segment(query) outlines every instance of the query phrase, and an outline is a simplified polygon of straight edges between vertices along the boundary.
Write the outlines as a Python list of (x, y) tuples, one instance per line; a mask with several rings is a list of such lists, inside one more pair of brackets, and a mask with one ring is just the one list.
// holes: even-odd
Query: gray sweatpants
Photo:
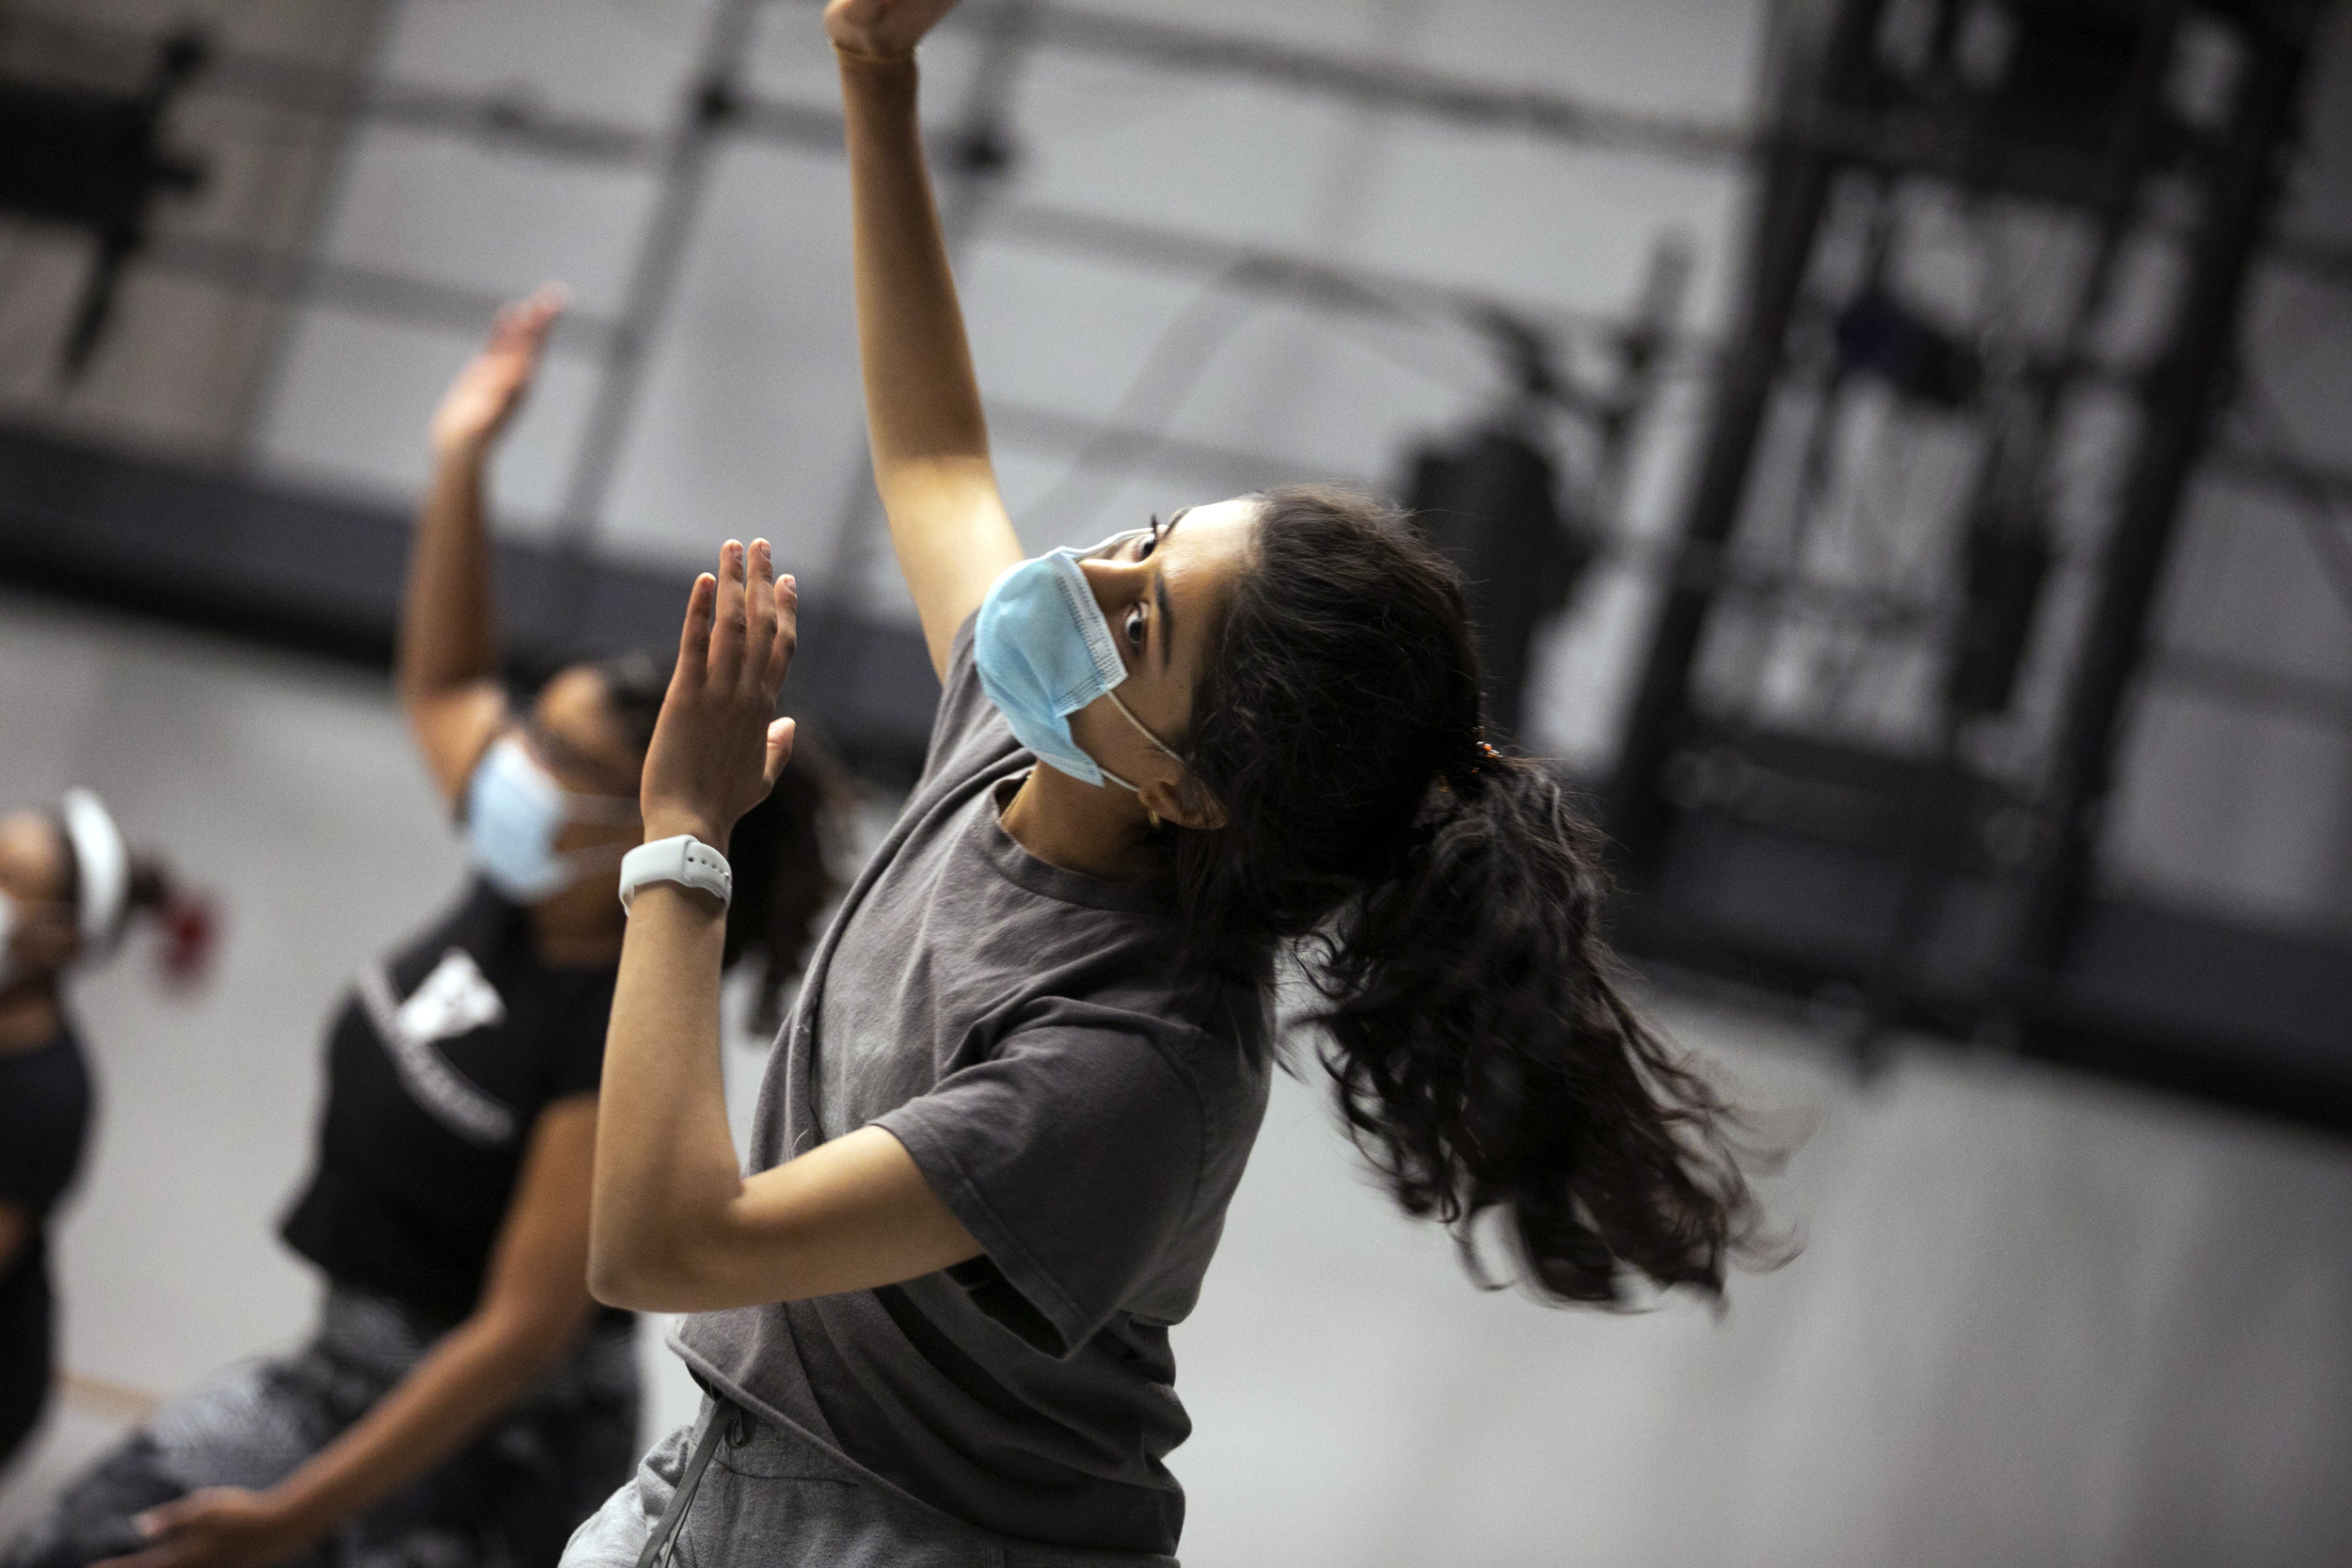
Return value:
[[(1179, 1568), (1174, 1557), (1125, 1552), (1093, 1552), (1011, 1543), (981, 1533), (867, 1482), (806, 1438), (769, 1422), (755, 1421), (739, 1441), (723, 1436), (691, 1499), (674, 1549), (676, 1568)], [(698, 1419), (655, 1445), (634, 1476), (574, 1533), (562, 1558), (562, 1568), (633, 1568), (689, 1464), (697, 1436), (717, 1413), (707, 1397)]]
[[(236, 1365), (164, 1405), (149, 1426), (133, 1433), (79, 1476), (0, 1551), (0, 1568), (85, 1568), (146, 1546), (133, 1521), (143, 1510), (208, 1486), (274, 1486), (369, 1412), (428, 1354), (447, 1326), (395, 1302), (339, 1285), (328, 1287), (312, 1340), (291, 1354)], [(636, 1440), (638, 1388), (633, 1336), (626, 1323), (599, 1323), (562, 1363), (449, 1460), (339, 1528), (287, 1568), (550, 1568), (567, 1536), (615, 1478), (627, 1475)]]

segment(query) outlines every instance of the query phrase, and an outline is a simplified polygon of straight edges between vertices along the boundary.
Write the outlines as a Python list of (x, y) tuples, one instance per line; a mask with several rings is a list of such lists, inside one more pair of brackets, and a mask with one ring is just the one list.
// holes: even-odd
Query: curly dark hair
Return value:
[(1756, 1216), (1724, 1101), (1629, 1006), (1601, 924), (1608, 890), (1598, 840), (1552, 770), (1484, 747), (1478, 660), (1457, 577), (1395, 511), (1345, 489), (1296, 485), (1263, 494), (1253, 554), (1237, 581), (1195, 694), (1185, 761), (1226, 810), (1224, 827), (1174, 833), (1173, 856), (1190, 957), (1235, 978), (1270, 985), (1281, 952), (1295, 951), (1322, 1002), (1320, 1053), (1348, 1128), (1406, 1212), (1446, 1223), (1483, 1283), (1475, 1232), (1483, 1214), (1502, 1214), (1528, 1285), (1553, 1301), (1624, 1304), (1636, 1277), (1720, 1298), (1727, 1258), (1755, 1245)]
[[(817, 933), (817, 920), (841, 886), (830, 863), (829, 844), (854, 794), (848, 772), (820, 736), (803, 723), (796, 734), (793, 754), (768, 798), (739, 819), (725, 848), (735, 879), (728, 911), (722, 963), (730, 970), (746, 958), (756, 958), (761, 965), (751, 1022), (755, 1030), (773, 1030), (780, 1022), (782, 990), (800, 973)], [(609, 708), (629, 744), (641, 756), (648, 749), (675, 658), (641, 651), (597, 661)]]

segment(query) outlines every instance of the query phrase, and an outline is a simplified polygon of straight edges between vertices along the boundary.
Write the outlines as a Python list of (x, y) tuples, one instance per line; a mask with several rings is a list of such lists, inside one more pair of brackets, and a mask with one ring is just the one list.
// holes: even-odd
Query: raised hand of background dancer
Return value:
[(911, 57), (919, 40), (957, 4), (957, 0), (829, 0), (823, 18), (828, 38), (835, 48), (856, 55), (883, 58)]
[(547, 338), (564, 309), (569, 294), (561, 283), (548, 283), (525, 299), (501, 307), (484, 349), (458, 373), (441, 401), (430, 425), (432, 445), (438, 457), (479, 456), (498, 438), (520, 406), (535, 376)]
[(755, 539), (748, 549), (732, 539), (723, 546), (718, 575), (701, 575), (691, 590), (674, 674), (646, 755), (640, 799), (648, 840), (687, 832), (723, 850), (736, 820), (767, 796), (790, 754), (794, 721), (774, 717), (777, 694), (788, 671), (797, 638), (797, 589), (794, 578), (774, 576), (769, 542)]
[(551, 283), (499, 310), (485, 348), (455, 376), (432, 420), (433, 476), (415, 529), (398, 632), (395, 672), (396, 688), (442, 800), (453, 813), (460, 808), (474, 768), (493, 737), (513, 721), (501, 681), (485, 497), (490, 451), (519, 407), (533, 380), (545, 342), (566, 304), (563, 286)]

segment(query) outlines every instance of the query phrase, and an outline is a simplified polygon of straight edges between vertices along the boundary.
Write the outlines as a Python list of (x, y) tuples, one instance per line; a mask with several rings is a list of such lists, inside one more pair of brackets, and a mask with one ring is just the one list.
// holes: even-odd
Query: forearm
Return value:
[(466, 444), (437, 453), (432, 482), (414, 533), (398, 634), (397, 680), (403, 700), (413, 702), (497, 673), (498, 645), (483, 494), (487, 459), (486, 445)]
[(840, 59), (850, 180), (856, 309), (870, 436), (878, 481), (885, 492), (913, 467), (934, 463), (987, 462), (988, 447), (984, 418), (952, 274), (927, 170), (918, 123), (916, 69), (913, 61), (875, 62), (844, 55)]
[(876, 61), (843, 55), (841, 65), (852, 193), (854, 269), (859, 334), (874, 472), (897, 555), (918, 610), (935, 669), (944, 672), (955, 631), (1003, 570), (1024, 553), (997, 491), (973, 363), (925, 165), (916, 111), (916, 70), (912, 60)]
[[(651, 1308), (727, 1227), (743, 1185), (726, 1117), (720, 1057), (719, 1000), (725, 916), (715, 898), (660, 881), (639, 889), (627, 932), (611, 1014), (598, 1104), (591, 1229), (590, 1280), (593, 1292), (612, 1304)], [(707, 826), (697, 835), (715, 842)]]
[(478, 1314), (453, 1330), (358, 1421), (271, 1490), (298, 1536), (312, 1540), (422, 1475), (468, 1442), (563, 1357), (579, 1333), (579, 1319), (561, 1328)]

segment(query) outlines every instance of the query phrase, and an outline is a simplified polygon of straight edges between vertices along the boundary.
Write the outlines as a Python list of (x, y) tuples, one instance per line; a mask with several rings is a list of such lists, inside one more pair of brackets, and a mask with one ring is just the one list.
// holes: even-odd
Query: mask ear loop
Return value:
[[(1165, 755), (1189, 773), (1189, 765), (1137, 719), (1117, 696), (1115, 690), (1106, 690), (1103, 693), (1134, 728)], [(1163, 828), (1163, 819), (1147, 805), (1147, 816), (1152, 831), (1157, 832)], [(1104, 775), (1140, 797), (1139, 788), (1104, 769)]]

